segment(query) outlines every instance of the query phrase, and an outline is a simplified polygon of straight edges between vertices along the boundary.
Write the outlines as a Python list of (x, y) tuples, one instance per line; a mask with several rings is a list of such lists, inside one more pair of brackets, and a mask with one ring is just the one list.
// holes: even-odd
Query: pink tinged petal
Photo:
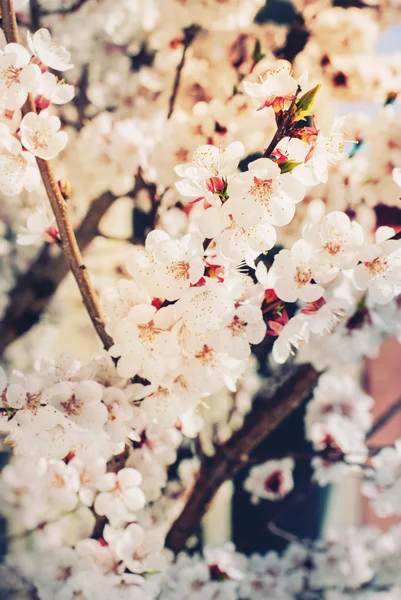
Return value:
[(205, 195), (206, 191), (205, 189), (195, 182), (193, 182), (188, 179), (184, 179), (175, 183), (175, 186), (180, 195), (186, 197), (191, 197), (196, 198)]
[(283, 226), (289, 224), (292, 220), (294, 216), (295, 212), (295, 204), (286, 200), (283, 198), (278, 196), (274, 196), (270, 202), (270, 219), (273, 225), (278, 226)]
[(287, 302), (295, 302), (298, 298), (298, 293), (294, 286), (290, 282), (288, 279), (278, 278), (274, 285), (274, 290), (278, 297), (283, 300)]
[(251, 172), (256, 170), (261, 171), (260, 178), (267, 179), (274, 179), (280, 175), (280, 170), (279, 166), (275, 162), (270, 159), (266, 158), (261, 158), (256, 160), (249, 163), (248, 168)]
[(18, 384), (10, 384), (7, 390), (6, 396), (7, 402), (11, 407), (19, 409), (23, 407), (25, 403), (26, 397), (26, 389), (22, 386)]
[(321, 285), (309, 283), (299, 289), (298, 293), (300, 299), (306, 302), (312, 302), (317, 300), (323, 296), (325, 290)]
[(387, 240), (395, 235), (395, 231), (392, 227), (384, 226), (380, 226), (376, 231), (375, 235), (375, 239), (378, 244)]
[(275, 342), (272, 349), (272, 354), (273, 358), (278, 364), (282, 364), (286, 362), (290, 355), (290, 349), (285, 340), (284, 340), (279, 337)]
[(87, 403), (98, 403), (101, 401), (103, 393), (103, 389), (101, 385), (94, 381), (82, 381), (76, 386), (75, 391), (75, 395)]
[(52, 95), (51, 99), (54, 104), (63, 104), (67, 103), (71, 101), (75, 95), (75, 90), (74, 86), (67, 84), (59, 85), (57, 87), (56, 93)]
[(192, 261), (190, 265), (189, 272), (189, 281), (192, 285), (193, 284), (197, 283), (199, 280), (204, 274), (205, 265), (202, 259), (197, 259), (196, 261)]
[(306, 241), (301, 239), (294, 243), (291, 248), (291, 257), (295, 260), (301, 262), (307, 263), (310, 259), (312, 254), (312, 249)]
[(125, 502), (129, 509), (133, 511), (138, 510), (144, 507), (146, 502), (146, 498), (144, 492), (139, 488), (135, 488), (133, 489), (129, 489), (124, 492), (124, 498)]
[(368, 288), (370, 281), (370, 272), (368, 268), (363, 264), (361, 264), (355, 267), (353, 276), (354, 282), (356, 286), (359, 290), (365, 290)]
[(202, 233), (206, 237), (211, 239), (215, 237), (230, 225), (230, 218), (222, 211), (220, 207), (211, 207), (203, 212), (199, 220), (199, 227)]
[(378, 304), (386, 304), (392, 300), (394, 296), (394, 285), (390, 282), (387, 281), (382, 278), (378, 278), (372, 282), (369, 286), (369, 294), (372, 300)]
[(150, 322), (154, 317), (157, 311), (156, 307), (150, 304), (140, 304), (131, 308), (128, 314), (129, 321), (133, 324), (142, 324)]
[(108, 513), (111, 507), (109, 499), (107, 494), (102, 493), (97, 496), (95, 500), (94, 505), (95, 512), (99, 515), (104, 515)]
[(97, 487), (100, 492), (107, 492), (112, 490), (115, 488), (117, 480), (116, 475), (113, 473), (107, 473), (101, 477), (97, 482)]
[(178, 244), (176, 240), (167, 239), (169, 240), (161, 241), (154, 249), (154, 257), (156, 261), (162, 263), (163, 265), (167, 265), (176, 260), (179, 260), (180, 257)]
[(139, 486), (142, 482), (142, 476), (138, 470), (131, 468), (124, 468), (118, 472), (117, 476), (117, 480), (119, 484), (124, 488), (135, 487)]
[(38, 85), (41, 72), (37, 65), (29, 65), (23, 69), (20, 74), (20, 80), (22, 84), (28, 92), (32, 92)]
[(298, 180), (291, 173), (287, 173), (280, 176), (281, 190), (285, 196), (293, 202), (297, 203), (303, 200), (305, 193), (305, 188), (302, 183)]
[(394, 182), (400, 187), (401, 187), (401, 168), (395, 168), (392, 173)]
[(31, 58), (29, 52), (21, 45), (17, 43), (10, 43), (5, 46), (4, 51), (4, 55), (12, 55), (12, 60), (15, 65), (19, 68), (23, 67), (29, 64), (30, 58)]
[(3, 107), (7, 110), (13, 110), (21, 108), (25, 101), (27, 97), (28, 93), (24, 87), (19, 84), (14, 84), (12, 87), (5, 91), (2, 101)]
[(322, 183), (326, 183), (328, 179), (328, 167), (326, 159), (323, 155), (315, 154), (313, 160), (313, 164), (315, 172), (318, 178)]

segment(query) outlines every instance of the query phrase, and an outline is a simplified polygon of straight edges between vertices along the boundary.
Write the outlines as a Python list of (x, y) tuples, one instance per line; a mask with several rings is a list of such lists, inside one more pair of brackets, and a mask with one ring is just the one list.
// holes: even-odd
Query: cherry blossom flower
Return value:
[(344, 142), (344, 124), (346, 117), (336, 119), (329, 135), (325, 136), (322, 132), (318, 133), (316, 139), (311, 146), (307, 143), (299, 139), (293, 138), (289, 140), (287, 139), (283, 142), (282, 147), (287, 155), (294, 161), (305, 163), (294, 168), (294, 176), (300, 180), (305, 186), (313, 186), (319, 183), (324, 183), (328, 181), (329, 167), (338, 164), (342, 157)]
[(56, 408), (67, 419), (86, 429), (96, 429), (102, 426), (106, 422), (108, 415), (107, 409), (101, 401), (103, 392), (102, 388), (96, 381), (81, 381), (75, 385), (68, 382), (63, 382), (55, 385), (48, 389), (46, 393), (50, 405)]
[(97, 514), (106, 516), (112, 524), (118, 524), (133, 520), (133, 512), (142, 508), (145, 503), (145, 495), (139, 487), (142, 481), (142, 476), (137, 470), (130, 468), (123, 468), (117, 474), (111, 473), (107, 473), (98, 479), (97, 486), (100, 492), (96, 497), (94, 506)]
[(170, 301), (178, 299), (192, 284), (196, 284), (203, 275), (204, 271), (202, 238), (196, 234), (187, 234), (178, 241), (170, 239), (168, 235), (160, 231), (154, 231), (147, 236), (146, 247), (147, 255), (139, 251), (135, 252), (132, 257), (127, 263), (127, 268), (136, 280), (141, 282), (143, 286), (147, 288), (150, 294), (156, 297), (164, 298)]
[(15, 137), (11, 136), (4, 125), (0, 125), (0, 189), (4, 194), (12, 196), (20, 194), (25, 189), (32, 192), (38, 189), (40, 182), (40, 174), (34, 156), (29, 152), (23, 150), (21, 144)]
[(42, 74), (40, 80), (40, 84), (36, 92), (35, 104), (39, 106), (41, 110), (46, 109), (52, 103), (58, 105), (66, 104), (71, 101), (74, 96), (74, 86), (65, 83), (64, 80), (60, 80), (53, 74), (47, 72)]
[(365, 236), (363, 229), (357, 222), (351, 222), (348, 216), (344, 212), (336, 211), (326, 215), (319, 224), (312, 224), (305, 227), (302, 234), (305, 241), (313, 248), (315, 265), (314, 270), (314, 278), (320, 283), (327, 283), (337, 276), (341, 269), (349, 269), (355, 267), (357, 260), (356, 255), (361, 248), (364, 242)]
[(397, 290), (401, 285), (401, 241), (389, 239), (395, 234), (394, 229), (387, 227), (381, 227), (376, 231), (375, 238), (375, 244), (365, 244), (358, 254), (358, 259), (363, 261), (354, 268), (354, 281), (358, 289), (363, 290), (367, 290), (373, 301), (379, 304), (386, 304), (392, 300)]
[(315, 389), (312, 400), (308, 403), (305, 420), (306, 432), (308, 439), (311, 434), (311, 429), (316, 422), (324, 422), (330, 419), (331, 415), (338, 415), (344, 419), (349, 421), (358, 429), (365, 433), (371, 427), (372, 421), (372, 416), (370, 412), (373, 405), (373, 399), (362, 391), (360, 387), (353, 377), (346, 373), (341, 373), (335, 369), (322, 374)]
[(42, 208), (39, 208), (32, 214), (28, 216), (26, 228), (23, 229), (17, 236), (17, 243), (24, 246), (32, 245), (37, 246), (41, 245), (43, 241), (50, 242), (55, 242), (59, 237), (58, 231), (54, 226), (55, 220), (54, 216), (48, 216), (46, 209)]
[(291, 64), (286, 61), (280, 61), (276, 67), (266, 71), (264, 77), (260, 76), (260, 82), (243, 81), (244, 91), (250, 96), (260, 101), (264, 100), (259, 109), (272, 106), (276, 110), (283, 110), (284, 102), (292, 100), (296, 92), (298, 85), (297, 81), (291, 76)]
[(227, 352), (231, 356), (239, 360), (246, 359), (250, 353), (250, 344), (258, 344), (264, 339), (266, 331), (266, 326), (263, 319), (263, 313), (259, 307), (249, 304), (245, 304), (238, 307), (232, 320), (227, 326), (219, 330), (219, 339), (220, 349)]
[(281, 364), (287, 361), (290, 355), (295, 355), (295, 351), (299, 349), (309, 339), (308, 324), (301, 314), (296, 316), (289, 320), (281, 329), (273, 346), (272, 353), (273, 358), (277, 363)]
[(22, 107), (26, 100), (29, 92), (34, 91), (38, 84), (40, 76), (40, 68), (36, 65), (30, 64), (30, 56), (28, 51), (21, 45), (14, 43), (10, 43), (5, 46), (4, 50), (0, 55), (0, 104), (4, 109), (13, 111)]
[(374, 509), (377, 515), (381, 517), (387, 517), (400, 514), (401, 474), (401, 440), (396, 440), (394, 447), (383, 448), (372, 460), (372, 471), (367, 474), (367, 479), (363, 484), (362, 489), (362, 493), (369, 498)]
[(239, 142), (233, 142), (224, 151), (217, 147), (212, 145), (204, 145), (199, 147), (194, 153), (192, 163), (187, 163), (176, 166), (175, 171), (183, 180), (176, 183), (176, 188), (181, 195), (197, 198), (207, 196), (208, 200), (211, 200), (216, 192), (220, 192), (224, 187), (228, 176), (232, 175), (236, 171), (240, 158), (244, 152), (244, 146)]
[(303, 185), (289, 173), (280, 176), (279, 166), (268, 158), (260, 158), (248, 164), (248, 171), (237, 175), (230, 180), (227, 188), (229, 199), (225, 205), (225, 211), (231, 214), (240, 225), (245, 219), (245, 227), (251, 217), (255, 222), (265, 220), (276, 226), (282, 226), (288, 224), (293, 218), (295, 211), (295, 204), (303, 199), (305, 191)]
[(316, 301), (307, 304), (302, 307), (301, 312), (308, 324), (308, 330), (312, 333), (322, 336), (332, 334), (335, 330), (339, 326), (352, 316), (355, 306), (353, 302), (344, 298), (338, 298), (334, 297), (327, 300), (321, 298)]
[(105, 531), (105, 538), (108, 542), (115, 546), (115, 552), (129, 570), (134, 573), (142, 573), (148, 571), (158, 571), (167, 566), (166, 558), (160, 554), (164, 546), (164, 536), (161, 530), (153, 529), (146, 531), (138, 523), (131, 523), (121, 534), (117, 536), (113, 544), (113, 536), (109, 527)]
[(261, 499), (276, 500), (280, 500), (292, 490), (294, 485), (293, 480), (292, 473), (294, 466), (294, 461), (290, 458), (286, 458), (279, 460), (271, 460), (257, 466), (251, 468), (248, 476), (244, 483), (244, 489), (251, 494), (252, 503), (257, 504)]
[(157, 310), (155, 306), (146, 304), (140, 304), (131, 308), (127, 316), (118, 323), (114, 336), (115, 344), (110, 350), (111, 356), (121, 357), (117, 366), (117, 370), (122, 377), (131, 377), (137, 374), (154, 382), (159, 380), (174, 361), (175, 353), (175, 338), (170, 329), (174, 321), (172, 315), (173, 307), (167, 307)]
[(49, 31), (43, 28), (41, 28), (34, 33), (33, 37), (28, 30), (28, 44), (33, 54), (38, 57), (41, 63), (49, 67), (58, 71), (63, 71), (72, 69), (74, 65), (70, 64), (70, 53), (62, 46), (52, 39)]
[(274, 285), (274, 289), (279, 298), (288, 302), (295, 302), (298, 298), (306, 302), (312, 302), (317, 300), (324, 295), (324, 288), (320, 285), (312, 282), (314, 277), (313, 264), (313, 252), (311, 247), (303, 240), (299, 240), (293, 244), (291, 250), (281, 250), (274, 260), (273, 267), (276, 278)]
[[(249, 266), (255, 268), (255, 260), (261, 254), (268, 251), (274, 246), (276, 239), (276, 230), (270, 223), (268, 219), (259, 221), (254, 225), (254, 220), (251, 216), (241, 215), (241, 226), (236, 222), (232, 215), (226, 216), (227, 210), (226, 204), (221, 207), (221, 212), (226, 220), (219, 222), (220, 216), (215, 214), (219, 209), (212, 207), (204, 212), (205, 220), (211, 223), (206, 228), (200, 224), (201, 231), (208, 237), (216, 237), (217, 248), (216, 249), (218, 255), (230, 260), (239, 263), (243, 258)], [(213, 226), (213, 233), (211, 234), (210, 226)]]
[(68, 134), (64, 131), (59, 131), (61, 123), (59, 118), (55, 116), (51, 116), (47, 111), (43, 111), (38, 115), (31, 112), (26, 114), (21, 121), (21, 140), (24, 147), (38, 157), (46, 160), (54, 158), (65, 148), (68, 140)]
[(96, 484), (98, 479), (106, 473), (106, 462), (103, 457), (99, 457), (91, 461), (83, 461), (75, 456), (68, 464), (69, 468), (73, 469), (77, 474), (79, 482), (79, 489), (78, 493), (79, 499), (84, 505), (89, 506), (93, 504), (94, 499), (97, 488)]

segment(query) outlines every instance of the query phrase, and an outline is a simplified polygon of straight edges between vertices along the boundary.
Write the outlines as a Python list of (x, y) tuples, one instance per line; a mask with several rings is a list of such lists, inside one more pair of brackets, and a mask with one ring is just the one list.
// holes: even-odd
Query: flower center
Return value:
[(333, 256), (339, 253), (342, 247), (342, 245), (338, 237), (338, 236), (333, 235), (323, 246), (323, 247), (329, 254)]
[(167, 273), (173, 276), (176, 280), (185, 279), (189, 279), (189, 270), (190, 266), (188, 262), (182, 261), (175, 261), (168, 266), (166, 268)]
[(161, 332), (161, 329), (155, 327), (154, 322), (150, 320), (150, 322), (138, 325), (139, 337), (143, 344), (149, 347), (154, 340), (157, 335)]
[(273, 183), (271, 179), (264, 180), (254, 176), (254, 183), (249, 190), (249, 194), (252, 195), (257, 202), (267, 207), (268, 207), (272, 196), (273, 190)]
[(1, 78), (3, 79), (7, 88), (10, 88), (13, 84), (18, 83), (20, 83), (20, 73), (23, 70), (14, 66), (11, 66), (6, 69), (1, 69), (0, 74)]
[(59, 473), (55, 473), (52, 480), (52, 487), (58, 488), (61, 489), (65, 487), (65, 482), (66, 484), (64, 477)]
[(246, 332), (246, 323), (242, 322), (237, 315), (235, 315), (232, 321), (228, 326), (228, 328), (230, 331), (232, 336), (235, 337), (239, 337)]
[(203, 366), (209, 366), (214, 367), (216, 364), (216, 352), (205, 344), (202, 349), (202, 350), (195, 354), (195, 358), (199, 360)]
[(63, 408), (68, 416), (77, 416), (81, 414), (82, 408), (84, 404), (81, 399), (80, 401), (74, 394), (66, 401), (60, 403)]
[(312, 270), (303, 265), (301, 265), (297, 267), (296, 268), (294, 276), (294, 280), (296, 284), (298, 287), (302, 287), (309, 283), (311, 281), (312, 277)]
[(270, 474), (265, 480), (264, 485), (265, 491), (274, 493), (275, 494), (280, 494), (280, 491), (283, 480), (282, 472), (278, 470)]
[(47, 149), (48, 147), (48, 135), (44, 132), (40, 131), (36, 131), (31, 137), (32, 144), (35, 150), (36, 149)]
[(35, 415), (36, 415), (41, 404), (40, 399), (40, 394), (33, 394), (27, 393), (26, 397), (26, 401), (25, 408), (30, 411)]
[(365, 263), (369, 270), (371, 278), (374, 278), (379, 275), (383, 275), (390, 270), (390, 266), (387, 257), (378, 257), (369, 263)]

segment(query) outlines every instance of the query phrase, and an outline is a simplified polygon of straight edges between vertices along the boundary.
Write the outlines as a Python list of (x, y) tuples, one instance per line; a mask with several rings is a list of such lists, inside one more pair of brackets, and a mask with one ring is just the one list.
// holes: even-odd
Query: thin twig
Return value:
[(400, 398), (380, 415), (367, 433), (366, 438), (368, 439), (371, 437), (387, 424), (387, 422), (393, 418), (401, 409), (401, 398)]
[[(62, 243), (62, 249), (82, 295), (83, 302), (98, 335), (102, 342), (105, 349), (109, 349), (113, 344), (113, 340), (107, 333), (105, 329), (105, 321), (101, 311), (99, 301), (83, 261), (69, 218), (66, 201), (63, 197), (49, 162), (37, 157), (36, 159), (46, 192), (55, 216)], [(19, 43), (19, 38), (13, 0), (0, 0), (2, 11), (3, 27), (7, 42)], [(23, 110), (24, 114), (36, 111), (33, 100), (30, 95)]]
[(302, 88), (298, 85), (296, 92), (289, 107), (284, 116), (281, 123), (278, 127), (276, 132), (270, 143), (264, 152), (263, 155), (264, 158), (269, 158), (272, 153), (278, 144), (282, 139), (288, 135), (288, 131), (291, 121), (296, 100)]
[(176, 99), (179, 89), (182, 71), (184, 67), (186, 58), (186, 54), (188, 49), (192, 43), (199, 32), (201, 28), (197, 25), (192, 25), (184, 29), (184, 36), (182, 41), (183, 45), (183, 49), (181, 59), (177, 67), (174, 81), (173, 88), (169, 101), (169, 108), (167, 116), (167, 120), (169, 120), (174, 110)]
[(40, 14), (44, 16), (59, 15), (64, 15), (73, 13), (79, 10), (88, 0), (77, 0), (68, 7), (62, 7), (58, 9), (42, 9)]

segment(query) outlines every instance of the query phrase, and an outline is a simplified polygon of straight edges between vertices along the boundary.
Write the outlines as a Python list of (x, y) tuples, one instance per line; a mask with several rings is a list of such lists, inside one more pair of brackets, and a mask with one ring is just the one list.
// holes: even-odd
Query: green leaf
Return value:
[(298, 166), (302, 164), (302, 162), (298, 162), (293, 160), (288, 160), (277, 164), (280, 168), (281, 174), (287, 173), (291, 171)]
[(267, 55), (261, 51), (261, 44), (259, 39), (257, 39), (255, 45), (255, 47), (253, 53), (253, 58), (254, 64), (258, 63), (261, 60)]
[(296, 103), (296, 109), (295, 116), (296, 120), (300, 120), (306, 118), (304, 117), (309, 116), (313, 113), (311, 112), (317, 93), (322, 85), (318, 84), (315, 87), (305, 93), (301, 97)]

